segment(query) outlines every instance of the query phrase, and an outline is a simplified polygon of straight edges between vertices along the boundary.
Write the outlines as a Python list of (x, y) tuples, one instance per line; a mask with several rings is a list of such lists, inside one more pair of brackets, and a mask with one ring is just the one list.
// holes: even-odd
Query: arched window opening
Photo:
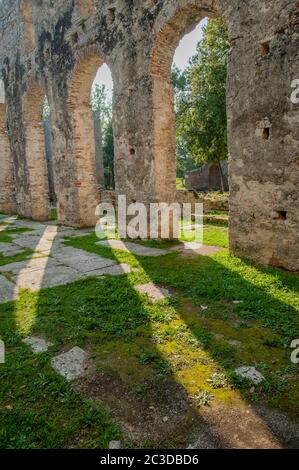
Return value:
[(53, 167), (53, 155), (52, 148), (51, 129), (50, 106), (46, 95), (43, 102), (42, 117), (44, 133), (45, 149), (45, 154), (47, 165), (48, 174), (49, 194), (51, 209), (51, 218), (56, 220), (56, 200), (54, 180)]
[(200, 191), (228, 191), (228, 163), (226, 98), (227, 60), (229, 45), (228, 32), (223, 18), (204, 18), (193, 31), (182, 38), (176, 50), (172, 66), (172, 80), (175, 96), (177, 173), (177, 189), (185, 189)]
[(93, 113), (95, 141), (96, 159), (97, 181), (100, 189), (115, 190), (114, 167), (114, 152), (113, 129), (112, 97), (113, 93), (113, 83), (111, 73), (108, 66), (104, 63), (98, 70), (92, 86), (91, 95), (91, 101)]

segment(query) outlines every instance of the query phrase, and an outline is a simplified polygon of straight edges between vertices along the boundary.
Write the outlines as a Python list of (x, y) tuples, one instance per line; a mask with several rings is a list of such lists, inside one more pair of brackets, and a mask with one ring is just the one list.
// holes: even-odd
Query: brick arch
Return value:
[(74, 221), (76, 218), (76, 224), (82, 226), (90, 226), (94, 224), (96, 220), (95, 215), (95, 209), (99, 201), (99, 190), (97, 184), (97, 176), (95, 143), (93, 113), (90, 101), (91, 88), (98, 70), (105, 62), (98, 45), (91, 45), (77, 52), (75, 56), (75, 65), (70, 77), (68, 91), (68, 98), (67, 103), (71, 121), (72, 134), (72, 154), (69, 158), (71, 159), (74, 173), (73, 180), (73, 197), (76, 201), (71, 203), (77, 208), (77, 215), (74, 214)]
[(200, 21), (206, 17), (215, 17), (220, 15), (215, 8), (215, 1), (209, 0), (193, 1), (182, 1), (180, 5), (173, 9), (173, 13), (165, 17), (162, 9), (161, 16), (162, 20), (157, 19), (156, 26), (156, 33), (150, 57), (149, 71), (152, 79), (153, 95), (153, 126), (154, 132), (153, 136), (154, 142), (153, 148), (154, 154), (154, 167), (155, 179), (154, 186), (157, 188), (165, 188), (164, 192), (159, 189), (159, 195), (166, 200), (170, 199), (174, 201), (176, 189), (176, 148), (175, 125), (174, 96), (173, 87), (171, 81), (171, 68), (175, 51), (181, 39), (198, 25)]
[[(36, 220), (48, 220), (50, 213), (49, 195), (48, 174), (45, 150), (44, 132), (42, 118), (42, 111), (45, 94), (44, 90), (35, 82), (31, 81), (27, 85), (22, 101), (22, 109), (24, 136), (24, 147), (26, 166), (26, 170), (28, 178), (28, 182), (27, 191), (30, 193), (26, 195), (24, 207), (21, 199), (19, 202), (20, 208), (22, 215), (28, 216)], [(30, 204), (26, 204), (26, 199), (30, 201)]]
[(16, 205), (14, 187), (15, 187), (13, 165), (9, 142), (7, 124), (7, 116), (5, 99), (4, 84), (0, 78), (0, 211), (6, 213), (16, 213)]

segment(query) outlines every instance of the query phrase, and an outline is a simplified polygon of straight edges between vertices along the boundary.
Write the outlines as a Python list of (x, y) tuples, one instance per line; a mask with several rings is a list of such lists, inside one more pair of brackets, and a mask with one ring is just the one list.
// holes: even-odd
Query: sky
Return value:
[[(174, 58), (174, 62), (180, 69), (184, 69), (188, 64), (189, 58), (195, 54), (198, 41), (202, 38), (202, 29), (205, 23), (201, 22), (192, 32), (184, 36), (176, 50)], [(105, 85), (108, 99), (111, 100), (112, 96), (113, 84), (111, 75), (110, 70), (105, 63), (98, 71), (95, 79), (94, 84)]]

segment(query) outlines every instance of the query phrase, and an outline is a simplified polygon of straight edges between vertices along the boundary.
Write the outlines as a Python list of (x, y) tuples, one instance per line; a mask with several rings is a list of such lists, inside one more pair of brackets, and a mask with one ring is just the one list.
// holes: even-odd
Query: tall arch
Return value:
[(42, 119), (42, 110), (44, 99), (44, 93), (40, 86), (36, 83), (31, 83), (27, 85), (27, 89), (23, 97), (22, 108), (23, 121), (26, 168), (28, 182), (27, 187), (29, 192), (28, 199), (30, 202), (30, 208), (26, 208), (26, 213), (22, 214), (30, 217), (36, 220), (48, 220), (50, 213), (48, 175), (45, 151), (44, 134)]
[(212, 17), (219, 16), (213, 7), (214, 2), (206, 1), (198, 2), (190, 1), (183, 7), (177, 8), (173, 15), (166, 24), (162, 26), (157, 35), (151, 52), (150, 65), (150, 74), (152, 79), (153, 97), (153, 147), (154, 169), (154, 181), (155, 193), (158, 194), (160, 199), (167, 201), (176, 199), (176, 143), (174, 97), (174, 92), (171, 80), (171, 68), (175, 51), (181, 39), (195, 28), (200, 21), (207, 16)]
[(90, 100), (91, 88), (98, 69), (104, 62), (96, 48), (92, 47), (80, 52), (77, 56), (76, 64), (69, 84), (68, 95), (68, 108), (71, 120), (72, 137), (71, 152), (68, 157), (72, 167), (73, 177), (67, 203), (68, 207), (73, 207), (73, 213), (69, 211), (67, 216), (65, 213), (66, 204), (58, 204), (58, 212), (59, 220), (64, 220), (65, 222), (81, 226), (91, 226), (95, 224), (96, 220), (95, 211), (96, 207), (99, 202), (99, 189), (97, 183), (96, 154), (95, 143), (93, 114)]
[(14, 179), (13, 164), (10, 149), (7, 126), (7, 120), (5, 99), (4, 86), (2, 81), (0, 79), (0, 211), (6, 213), (16, 213), (16, 205), (14, 187)]

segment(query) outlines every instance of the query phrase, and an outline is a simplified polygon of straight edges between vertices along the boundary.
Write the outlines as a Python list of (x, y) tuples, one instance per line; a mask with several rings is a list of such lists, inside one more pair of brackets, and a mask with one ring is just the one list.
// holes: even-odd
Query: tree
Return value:
[(97, 84), (93, 89), (91, 95), (91, 101), (92, 107), (95, 117), (99, 121), (101, 129), (103, 162), (104, 166), (105, 182), (105, 188), (114, 189), (114, 143), (113, 136), (112, 113), (112, 104), (110, 100), (108, 100), (105, 85), (101, 86)]
[(112, 190), (115, 186), (114, 179), (114, 147), (113, 132), (112, 117), (108, 123), (107, 123), (104, 135), (103, 142), (103, 154), (105, 171), (106, 187)]
[[(197, 52), (191, 59), (184, 78), (175, 69), (174, 73), (176, 94), (177, 136), (184, 144), (187, 151), (197, 164), (210, 163), (217, 163), (221, 174), (222, 187), (224, 188), (224, 179), (220, 162), (228, 159), (227, 139), (226, 91), (227, 59), (229, 47), (228, 33), (225, 23), (221, 18), (209, 20), (203, 31), (203, 39), (198, 43)], [(185, 80), (184, 89), (179, 88)]]

